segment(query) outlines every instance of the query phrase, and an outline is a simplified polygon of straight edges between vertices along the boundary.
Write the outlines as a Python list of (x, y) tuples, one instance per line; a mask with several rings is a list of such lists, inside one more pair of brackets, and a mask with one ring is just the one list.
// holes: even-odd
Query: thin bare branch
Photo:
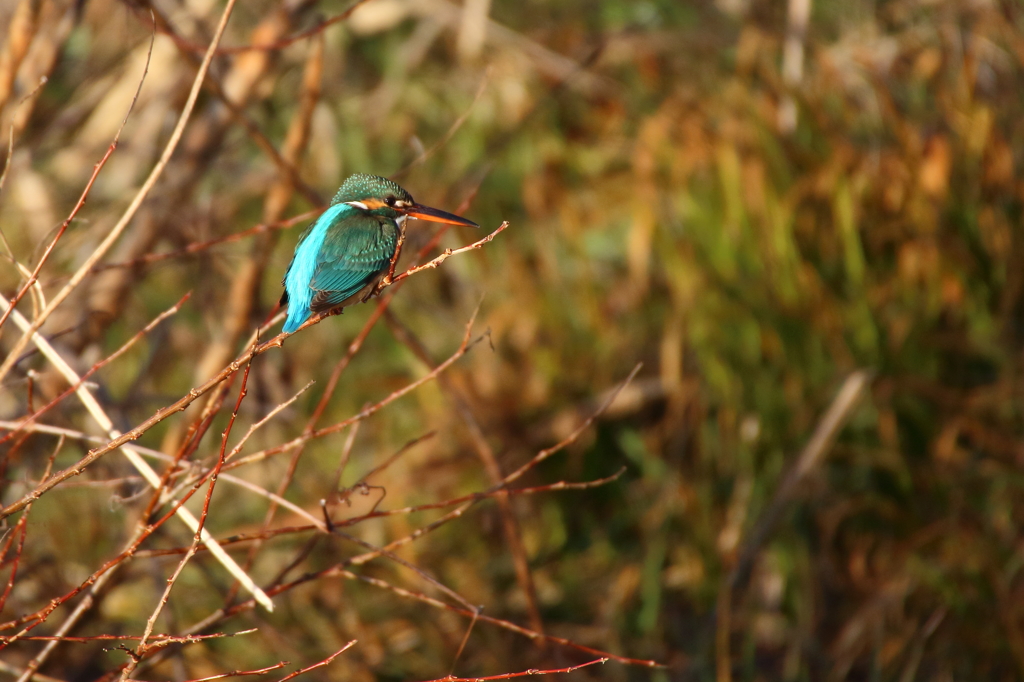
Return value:
[(503, 479), (503, 485), (507, 485), (517, 480), (528, 471), (556, 453), (575, 442), (593, 423), (601, 415), (612, 405), (617, 397), (633, 380), (643, 365), (638, 363), (627, 377), (607, 398), (597, 409), (564, 439), (555, 445), (540, 451), (529, 461)]
[(558, 669), (530, 669), (523, 671), (489, 676), (469, 678), (462, 678), (450, 676), (429, 681), (431, 682), (480, 682), (492, 680), (501, 680), (527, 676), (571, 673), (576, 671), (593, 665), (605, 663), (612, 659), (608, 657), (604, 657), (581, 664)]
[[(149, 638), (151, 648), (159, 645), (200, 643), (206, 640), (228, 638), (257, 632), (256, 627), (232, 633), (214, 633), (203, 635), (173, 635), (160, 633), (152, 634)], [(143, 635), (124, 635), (102, 634), (100, 635), (78, 636), (32, 635), (20, 637), (20, 641), (56, 641), (72, 643), (89, 643), (101, 641), (128, 641), (141, 640)], [(5, 642), (14, 638), (0, 636), (0, 642)]]
[(282, 661), (280, 662), (263, 668), (248, 670), (238, 670), (222, 673), (200, 678), (195, 678), (185, 682), (211, 682), (215, 680), (237, 677), (255, 675), (261, 675), (278, 670), (288, 665), (288, 661)]
[(423, 270), (436, 268), (452, 256), (481, 248), (486, 244), (490, 242), (499, 234), (508, 228), (509, 224), (506, 220), (494, 231), (485, 237), (472, 244), (452, 250), (447, 248), (442, 254), (430, 261), (420, 266), (413, 267), (404, 272), (389, 283), (383, 284), (378, 288), (382, 288), (396, 284), (413, 275)]
[[(311, 380), (292, 396), (292, 397), (276, 406), (266, 414), (263, 418), (252, 424), (248, 430), (234, 447), (225, 459), (230, 460), (238, 454), (252, 435), (282, 411), (290, 406), (315, 383), (315, 380)], [(251, 364), (252, 358), (249, 361)]]
[(340, 649), (321, 661), (294, 672), (282, 678), (277, 682), (285, 682), (298, 676), (315, 669), (328, 665), (339, 656), (357, 643), (357, 640), (351, 640)]
[(540, 638), (555, 644), (630, 665), (652, 668), (663, 668), (664, 666), (653, 660), (637, 659), (620, 656), (582, 645), (560, 637), (538, 633), (505, 620), (476, 613), (475, 611), (460, 609), (423, 594), (400, 588), (377, 578), (353, 573), (347, 570), (339, 570), (334, 574), (353, 580), (364, 582), (401, 596), (467, 617), (475, 617), (480, 620), (524, 636), (532, 640)]

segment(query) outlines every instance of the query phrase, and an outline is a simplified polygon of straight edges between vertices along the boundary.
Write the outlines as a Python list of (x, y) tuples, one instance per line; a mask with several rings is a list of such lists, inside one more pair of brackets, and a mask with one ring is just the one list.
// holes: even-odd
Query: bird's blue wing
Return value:
[(288, 314), (283, 330), (290, 333), (298, 329), (311, 315), (310, 306), (314, 293), (310, 287), (310, 283), (316, 271), (319, 251), (329, 231), (341, 220), (354, 214), (357, 209), (344, 204), (331, 206), (305, 230), (298, 240), (293, 257), (286, 272), (283, 282), (285, 290), (281, 303), (288, 303)]
[(388, 267), (396, 249), (398, 235), (396, 227), (389, 221), (368, 221), (358, 225), (347, 225), (340, 229), (330, 231), (320, 248), (317, 259), (317, 266), (309, 286), (314, 291), (310, 307), (313, 312), (319, 312), (338, 305), (357, 293), (371, 282)]

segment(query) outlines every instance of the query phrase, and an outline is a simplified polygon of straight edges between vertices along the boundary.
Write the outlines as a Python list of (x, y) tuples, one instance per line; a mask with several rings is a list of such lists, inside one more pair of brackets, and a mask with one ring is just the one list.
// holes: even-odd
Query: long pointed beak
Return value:
[(416, 204), (404, 211), (407, 216), (423, 220), (478, 228), (479, 225), (469, 220), (453, 214), (434, 208), (418, 204)]

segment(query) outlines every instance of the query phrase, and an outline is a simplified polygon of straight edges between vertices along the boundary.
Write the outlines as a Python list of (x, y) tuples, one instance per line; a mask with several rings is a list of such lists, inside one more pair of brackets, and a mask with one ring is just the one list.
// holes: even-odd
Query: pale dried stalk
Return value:
[[(32, 325), (15, 309), (11, 316), (17, 326), (29, 333), (29, 337), (46, 357), (71, 385), (77, 385), (76, 394), (89, 413), (111, 440), (119, 438), (122, 434), (115, 429), (111, 420), (74, 370), (50, 344), (47, 340), (35, 331), (29, 331)], [(238, 565), (205, 529), (202, 529), (202, 539), (212, 554), (253, 596), (262, 605), (270, 611), (274, 609), (270, 599)], [(143, 458), (135, 446), (125, 443), (120, 446), (121, 450), (136, 469), (154, 488), (161, 488), (160, 476)], [(199, 531), (199, 523), (195, 516), (182, 505), (176, 512), (194, 534)], [(0, 302), (6, 309), (9, 305), (7, 299), (0, 295)]]
[(32, 0), (21, 0), (10, 19), (6, 44), (0, 58), (0, 112), (13, 92), (13, 86), (19, 66), (26, 55), (38, 27), (38, 16), (41, 4)]
[[(802, 79), (803, 71), (806, 33), (811, 11), (811, 0), (788, 0), (788, 20), (787, 33), (783, 50), (782, 76), (784, 84), (791, 89), (798, 87)], [(786, 92), (779, 105), (777, 124), (780, 132), (788, 135), (794, 131), (798, 120), (796, 102), (791, 92)]]
[(463, 61), (470, 62), (479, 58), (486, 40), (487, 24), (491, 4), (491, 0), (466, 0), (463, 5), (457, 41), (457, 50), (460, 57)]
[(858, 370), (848, 375), (832, 402), (828, 410), (819, 422), (792, 469), (783, 478), (766, 509), (761, 515), (739, 552), (737, 561), (728, 577), (726, 589), (733, 591), (741, 590), (748, 579), (756, 557), (781, 520), (783, 513), (797, 493), (799, 486), (820, 463), (831, 447), (840, 430), (847, 422), (863, 394), (869, 386), (872, 376), (870, 371)]

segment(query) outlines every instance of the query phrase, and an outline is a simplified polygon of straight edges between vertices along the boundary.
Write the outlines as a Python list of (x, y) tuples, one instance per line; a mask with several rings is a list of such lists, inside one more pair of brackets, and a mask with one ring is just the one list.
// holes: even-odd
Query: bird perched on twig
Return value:
[(343, 183), (328, 208), (300, 237), (283, 282), (285, 290), (280, 303), (289, 305), (283, 332), (295, 332), (313, 314), (340, 307), (360, 297), (365, 300), (372, 294), (381, 278), (392, 272), (404, 232), (404, 222), (408, 217), (437, 222), (477, 227), (476, 223), (450, 213), (416, 203), (406, 190), (386, 178), (364, 174), (354, 174)]

